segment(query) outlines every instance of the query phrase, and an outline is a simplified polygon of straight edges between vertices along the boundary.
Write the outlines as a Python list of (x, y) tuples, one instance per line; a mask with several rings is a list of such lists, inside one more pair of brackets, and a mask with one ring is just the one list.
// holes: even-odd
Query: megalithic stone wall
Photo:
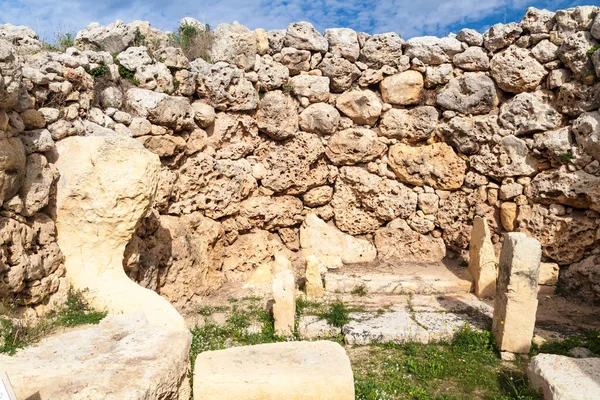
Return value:
[[(258, 266), (272, 263), (274, 254), (284, 253), (298, 270), (304, 270), (306, 255), (318, 254), (336, 264), (359, 261), (396, 260), (437, 262), (451, 251), (466, 260), (474, 217), (486, 217), (496, 252), (506, 232), (523, 232), (541, 242), (543, 261), (561, 265), (561, 289), (591, 300), (600, 298), (599, 228), (600, 224), (600, 61), (600, 18), (598, 6), (583, 6), (555, 12), (529, 8), (520, 23), (496, 24), (482, 33), (467, 28), (443, 38), (421, 37), (404, 39), (395, 33), (369, 34), (339, 27), (320, 33), (308, 22), (291, 23), (285, 30), (251, 30), (239, 24), (223, 24), (210, 31), (193, 19), (184, 19), (193, 35), (186, 44), (142, 21), (93, 24), (76, 35), (75, 47), (49, 50), (29, 28), (0, 25), (0, 150), (0, 297), (37, 305), (57, 290), (65, 270), (55, 231), (56, 144), (71, 136), (132, 136), (160, 158), (158, 191), (152, 208), (125, 249), (123, 265), (131, 279), (167, 298), (180, 309), (231, 281), (245, 281)], [(310, 217), (309, 226), (320, 226), (324, 243), (301, 239), (303, 222)], [(328, 243), (360, 244), (361, 250), (348, 253)]]
[(533, 335), (538, 303), (537, 297), (540, 268), (541, 246), (537, 240), (529, 237), (522, 233), (509, 233), (505, 236), (499, 262), (499, 270), (494, 307), (492, 330), (500, 351), (525, 354), (529, 352)]

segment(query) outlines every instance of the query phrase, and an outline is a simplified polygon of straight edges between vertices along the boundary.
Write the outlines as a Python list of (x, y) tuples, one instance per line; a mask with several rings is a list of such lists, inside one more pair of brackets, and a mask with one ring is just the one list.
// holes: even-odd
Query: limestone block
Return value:
[(419, 103), (423, 90), (424, 82), (422, 74), (417, 71), (410, 70), (385, 78), (380, 84), (380, 88), (383, 100), (387, 103), (402, 105), (409, 105)]
[(541, 389), (546, 400), (591, 400), (600, 398), (600, 358), (587, 358), (577, 359), (564, 356), (549, 354), (540, 354), (531, 360), (527, 373), (531, 386), (536, 389)]
[(26, 153), (21, 141), (17, 138), (9, 138), (7, 139), (0, 139), (0, 204), (14, 196), (25, 179), (26, 171)]
[(328, 268), (337, 268), (342, 267), (344, 263), (351, 264), (372, 261), (376, 258), (377, 252), (375, 246), (367, 240), (353, 237), (340, 231), (334, 226), (328, 224), (322, 220), (315, 214), (309, 214), (306, 217), (300, 229), (300, 241), (302, 250), (305, 256), (314, 255), (318, 257), (319, 261)]
[(205, 400), (253, 400), (257, 399), (274, 400), (354, 400), (354, 386), (352, 369), (347, 355), (339, 344), (329, 341), (294, 342), (267, 344), (253, 346), (237, 347), (219, 351), (210, 351), (199, 354), (195, 364), (194, 375), (194, 398)]
[(295, 307), (295, 287), (294, 276), (291, 270), (282, 270), (274, 275), (273, 284), (273, 295), (275, 302), (273, 306), (274, 325), (276, 334), (284, 336), (289, 336), (293, 335), (294, 329)]
[(491, 233), (486, 218), (476, 217), (474, 218), (469, 249), (469, 263), (468, 268), (475, 282), (475, 294), (481, 298), (494, 296), (496, 291), (497, 262), (493, 245), (491, 241)]
[(530, 349), (538, 303), (537, 299), (541, 252), (541, 243), (535, 239), (527, 237), (524, 233), (508, 233), (505, 237), (499, 260), (499, 272), (496, 292), (492, 330), (500, 351), (506, 351), (514, 353), (528, 353)]
[(57, 218), (58, 242), (65, 256), (65, 268), (73, 286), (79, 289), (88, 289), (86, 293), (92, 305), (99, 309), (105, 309), (111, 313), (122, 313), (142, 310), (150, 324), (164, 327), (169, 330), (185, 329), (184, 320), (168, 301), (149, 289), (142, 288), (129, 279), (123, 269), (123, 257), (125, 248), (132, 237), (139, 220), (148, 214), (156, 194), (160, 164), (158, 157), (145, 149), (134, 139), (123, 137), (70, 137), (57, 144), (59, 157), (56, 164), (61, 176), (57, 189)]
[(512, 202), (505, 202), (501, 204), (500, 213), (502, 227), (509, 232), (514, 230), (517, 217), (518, 205)]
[(307, 297), (312, 298), (318, 298), (323, 296), (324, 292), (323, 282), (322, 281), (320, 268), (321, 264), (317, 256), (311, 255), (306, 257), (305, 288)]

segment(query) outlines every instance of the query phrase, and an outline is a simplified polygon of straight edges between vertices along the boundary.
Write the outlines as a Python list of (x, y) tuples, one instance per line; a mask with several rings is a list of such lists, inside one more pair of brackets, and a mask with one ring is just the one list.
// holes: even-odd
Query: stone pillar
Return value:
[(497, 266), (496, 257), (493, 245), (491, 241), (491, 235), (486, 218), (474, 217), (469, 249), (469, 263), (468, 268), (470, 273), (474, 280), (475, 286), (475, 293), (477, 297), (481, 298), (494, 296), (496, 292), (496, 286)]
[(294, 276), (291, 270), (284, 270), (275, 274), (273, 284), (273, 294), (275, 302), (273, 306), (274, 326), (276, 334), (289, 337), (293, 335), (294, 330), (295, 310), (295, 285)]
[(324, 290), (323, 283), (321, 278), (320, 267), (321, 264), (317, 256), (311, 255), (306, 258), (306, 271), (305, 275), (306, 279), (305, 284), (305, 288), (307, 297), (312, 298), (318, 298), (324, 296)]
[(505, 237), (500, 257), (498, 281), (494, 304), (493, 323), (492, 330), (499, 348), (501, 352), (522, 353), (529, 353), (536, 319), (538, 284), (540, 268), (541, 250), (541, 245), (536, 239), (530, 238), (523, 233), (508, 233)]

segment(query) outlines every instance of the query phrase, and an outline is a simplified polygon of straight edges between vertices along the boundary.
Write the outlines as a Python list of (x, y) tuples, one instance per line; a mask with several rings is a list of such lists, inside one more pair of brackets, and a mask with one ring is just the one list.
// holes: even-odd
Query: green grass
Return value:
[(570, 162), (573, 156), (571, 152), (570, 151), (562, 154), (560, 154), (560, 158), (562, 162), (562, 163), (566, 164)]
[(600, 45), (595, 45), (586, 51), (588, 56), (592, 56), (596, 51), (600, 49)]
[(175, 46), (177, 46), (181, 48), (188, 59), (193, 60), (201, 58), (210, 63), (210, 52), (214, 38), (209, 24), (205, 24), (204, 29), (199, 28), (193, 24), (181, 24), (175, 32), (171, 34), (171, 40)]
[(365, 351), (350, 352), (355, 376), (356, 398), (362, 400), (417, 399), (541, 399), (539, 394), (529, 389), (525, 375), (519, 367), (502, 363), (496, 353), (491, 334), (487, 331), (477, 332), (467, 326), (457, 333), (454, 339), (449, 343), (426, 344), (410, 343), (401, 345), (391, 344), (374, 345), (365, 347)]
[(356, 295), (360, 297), (362, 297), (366, 296), (368, 292), (367, 291), (366, 286), (363, 284), (354, 288), (351, 292), (351, 294)]
[(345, 304), (340, 301), (336, 301), (330, 305), (328, 310), (321, 314), (320, 313), (320, 317), (326, 320), (330, 325), (341, 328), (350, 321), (350, 316), (349, 318), (350, 311)]
[(43, 337), (48, 335), (54, 332), (61, 327), (70, 327), (87, 324), (97, 324), (108, 314), (105, 312), (97, 311), (90, 306), (85, 299), (82, 291), (70, 289), (68, 293), (65, 303), (60, 306), (38, 321), (33, 325), (21, 323), (4, 316), (0, 316), (0, 353), (12, 355), (19, 349), (35, 343)]
[(531, 355), (536, 355), (542, 353), (569, 356), (569, 352), (574, 349), (582, 347), (586, 348), (592, 352), (592, 356), (600, 357), (600, 331), (594, 330), (585, 332), (581, 335), (577, 336), (576, 335), (570, 336), (564, 340), (546, 343), (539, 347), (533, 346), (531, 351)]
[(100, 64), (100, 65), (90, 70), (90, 75), (94, 77), (99, 77), (104, 76), (107, 72), (108, 74), (109, 70), (108, 67), (104, 64)]

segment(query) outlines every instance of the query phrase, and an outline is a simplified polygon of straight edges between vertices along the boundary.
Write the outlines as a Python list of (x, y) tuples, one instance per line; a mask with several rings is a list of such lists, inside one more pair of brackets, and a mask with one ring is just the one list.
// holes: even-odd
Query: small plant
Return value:
[(282, 84), (282, 92), (285, 94), (289, 94), (293, 92), (293, 88), (292, 85), (286, 82)]
[(595, 356), (600, 357), (600, 331), (592, 330), (578, 336), (573, 335), (563, 340), (543, 344), (536, 350), (532, 351), (534, 355), (538, 353), (542, 353), (562, 355), (568, 356), (571, 350), (581, 347), (586, 348), (592, 352)]
[(600, 44), (596, 44), (598, 45), (595, 45), (586, 51), (588, 56), (592, 56), (596, 51), (600, 49)]
[(117, 63), (119, 75), (124, 79), (128, 80), (135, 85), (138, 86), (140, 85), (140, 81), (135, 77), (135, 72), (128, 69), (122, 65), (117, 60), (116, 65)]
[(363, 284), (361, 284), (353, 289), (351, 292), (351, 294), (363, 297), (367, 295), (367, 290), (365, 285)]
[(58, 35), (57, 40), (57, 42), (60, 48), (64, 50), (70, 47), (73, 47), (75, 43), (75, 38), (73, 34), (69, 32), (66, 33), (62, 35)]
[(571, 152), (569, 150), (568, 152), (561, 154), (560, 157), (562, 163), (566, 164), (570, 162), (573, 156)]
[(104, 64), (100, 64), (100, 65), (90, 70), (90, 75), (94, 77), (101, 77), (108, 73), (109, 71), (108, 67)]
[(329, 310), (321, 314), (321, 318), (325, 319), (330, 325), (337, 327), (342, 327), (350, 321), (349, 315), (350, 311), (341, 301), (336, 301), (330, 305)]
[(98, 311), (91, 307), (86, 300), (82, 291), (75, 290), (70, 288), (68, 292), (66, 302), (56, 311), (50, 314), (50, 318), (54, 318), (56, 326), (69, 327), (86, 324), (97, 324), (108, 314), (103, 311)]
[(139, 28), (140, 27), (136, 27), (133, 44), (135, 47), (144, 46), (146, 45), (146, 39), (145, 35), (142, 34)]
[(210, 63), (210, 53), (214, 39), (209, 25), (205, 24), (203, 28), (191, 23), (185, 23), (180, 25), (175, 33), (171, 34), (171, 41), (177, 46), (181, 48), (188, 59), (193, 60), (201, 58)]

